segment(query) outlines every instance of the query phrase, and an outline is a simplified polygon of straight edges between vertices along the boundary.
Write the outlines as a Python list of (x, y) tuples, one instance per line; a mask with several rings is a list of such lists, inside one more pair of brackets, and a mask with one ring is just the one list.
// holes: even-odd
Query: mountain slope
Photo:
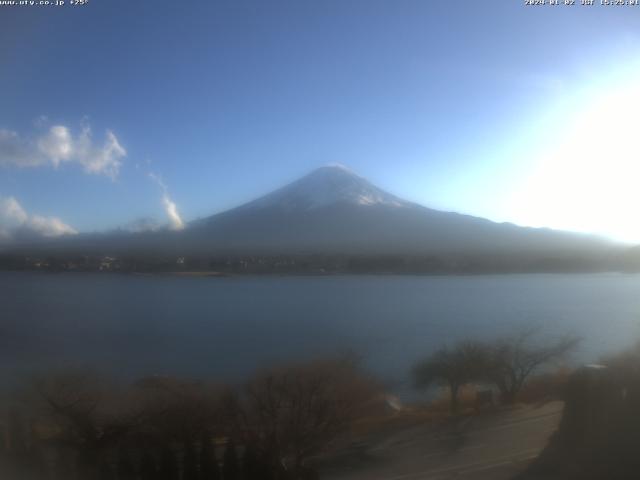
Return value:
[[(568, 256), (594, 257), (608, 253), (615, 245), (608, 241), (592, 236), (546, 229), (523, 228), (510, 224), (500, 224), (481, 218), (430, 209), (402, 199), (379, 188), (342, 166), (334, 165), (317, 169), (306, 176), (282, 188), (234, 209), (193, 222), (180, 232), (165, 230), (153, 232), (97, 234), (85, 234), (37, 245), (39, 250), (87, 255), (176, 255), (205, 257), (220, 255), (289, 255), (306, 254), (421, 255), (492, 256), (505, 258), (523, 256), (545, 258)], [(35, 246), (24, 246), (20, 249), (24, 252)]]
[(191, 249), (202, 251), (212, 248), (228, 251), (263, 253), (271, 252), (292, 253), (373, 253), (380, 254), (491, 253), (529, 251), (546, 252), (587, 251), (603, 248), (609, 242), (586, 235), (540, 229), (524, 228), (509, 224), (498, 224), (481, 218), (430, 209), (404, 200), (380, 189), (342, 166), (328, 166), (316, 170), (303, 178), (272, 193), (234, 209), (194, 223), (184, 232), (184, 238)]

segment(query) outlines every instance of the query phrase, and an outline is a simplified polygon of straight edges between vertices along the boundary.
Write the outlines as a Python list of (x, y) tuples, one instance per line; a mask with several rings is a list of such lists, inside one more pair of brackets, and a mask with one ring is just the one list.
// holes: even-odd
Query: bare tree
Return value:
[(228, 428), (224, 424), (223, 399), (227, 393), (227, 388), (207, 382), (186, 380), (165, 376), (154, 376), (144, 378), (136, 382), (133, 390), (139, 409), (145, 412), (145, 428), (148, 433), (165, 437), (171, 441), (184, 442), (200, 442), (205, 432), (219, 431)]
[(457, 344), (452, 347), (442, 347), (424, 360), (417, 363), (413, 368), (412, 372), (415, 384), (419, 388), (426, 388), (434, 384), (448, 387), (450, 392), (450, 408), (452, 413), (457, 413), (459, 409), (459, 391), (462, 386), (479, 378), (482, 374), (486, 358), (486, 349), (484, 345), (478, 342), (465, 341)]
[(245, 435), (252, 436), (244, 441), (260, 448), (261, 457), (270, 459), (273, 469), (287, 470), (296, 479), (305, 468), (304, 461), (323, 448), (361, 414), (363, 406), (373, 399), (376, 391), (372, 381), (361, 373), (351, 361), (340, 359), (313, 362), (262, 372), (249, 382), (242, 400), (242, 429)]
[(155, 376), (145, 378), (136, 382), (134, 392), (140, 408), (145, 414), (145, 422), (135, 433), (138, 448), (145, 445), (148, 450), (155, 451), (155, 455), (159, 459), (161, 474), (169, 478), (173, 476), (172, 472), (178, 468), (176, 464), (178, 456), (182, 458), (182, 475), (185, 480), (197, 478), (200, 472), (213, 479), (218, 472), (214, 457), (215, 453), (211, 444), (213, 434), (223, 435), (232, 427), (225, 415), (223, 401), (227, 394), (227, 388), (212, 383), (186, 380), (171, 377)]
[(500, 393), (503, 403), (510, 404), (514, 403), (518, 394), (530, 376), (539, 369), (553, 362), (560, 360), (577, 347), (579, 341), (578, 337), (566, 336), (552, 341), (540, 342), (534, 342), (538, 329), (530, 328), (514, 336), (502, 338), (488, 345), (488, 354), (485, 364), (485, 378), (496, 385)]
[(37, 395), (41, 402), (41, 421), (49, 426), (54, 441), (60, 446), (69, 448), (76, 452), (78, 467), (84, 478), (93, 478), (100, 463), (102, 454), (108, 449), (117, 445), (140, 421), (141, 414), (130, 407), (123, 392), (115, 385), (91, 372), (73, 372), (53, 375), (38, 380), (35, 384)]

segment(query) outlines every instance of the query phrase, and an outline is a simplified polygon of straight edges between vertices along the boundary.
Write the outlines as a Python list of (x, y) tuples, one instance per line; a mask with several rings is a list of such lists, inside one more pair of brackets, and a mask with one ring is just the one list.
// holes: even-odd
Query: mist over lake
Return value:
[(572, 333), (584, 339), (573, 361), (593, 362), (603, 354), (628, 346), (640, 337), (640, 275), (607, 274), (577, 275), (416, 276), (339, 276), (311, 277), (243, 276), (223, 278), (186, 278), (167, 275), (149, 276), (68, 273), (54, 274), (0, 272), (0, 290), (3, 294), (0, 328), (1, 372), (3, 377), (58, 368), (89, 367), (129, 378), (153, 374), (217, 378), (224, 381), (238, 381), (260, 368), (291, 360), (348, 351), (358, 353), (367, 368), (398, 391), (408, 388), (408, 370), (413, 362), (443, 344), (468, 337), (487, 339), (514, 332), (525, 324), (539, 326), (544, 337)]

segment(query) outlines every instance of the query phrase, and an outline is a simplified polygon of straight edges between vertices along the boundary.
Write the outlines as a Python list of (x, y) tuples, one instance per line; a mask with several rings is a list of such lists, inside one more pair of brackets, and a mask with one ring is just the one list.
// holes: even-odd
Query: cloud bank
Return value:
[(46, 217), (39, 215), (32, 215), (27, 213), (17, 200), (13, 197), (0, 198), (0, 240), (11, 241), (19, 233), (26, 234), (33, 236), (50, 238), (57, 237), (64, 235), (72, 235), (78, 232), (70, 226), (64, 223), (58, 217)]
[(0, 166), (21, 168), (50, 166), (56, 168), (63, 164), (78, 164), (87, 174), (105, 175), (113, 179), (117, 177), (123, 160), (127, 153), (111, 130), (107, 130), (104, 143), (100, 146), (94, 144), (90, 127), (85, 124), (78, 135), (74, 135), (68, 127), (63, 125), (54, 125), (41, 135), (27, 138), (20, 135), (15, 131), (0, 128)]
[(182, 230), (185, 225), (178, 212), (177, 206), (169, 196), (167, 187), (159, 176), (153, 173), (148, 173), (149, 177), (156, 182), (162, 191), (162, 202), (169, 221), (169, 225), (172, 230)]

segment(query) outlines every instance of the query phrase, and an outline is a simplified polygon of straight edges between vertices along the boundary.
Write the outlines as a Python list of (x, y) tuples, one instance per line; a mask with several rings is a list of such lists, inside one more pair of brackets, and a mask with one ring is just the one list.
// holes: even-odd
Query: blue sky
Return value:
[[(174, 221), (166, 212), (171, 205), (186, 222), (242, 203), (328, 163), (340, 162), (392, 193), (429, 206), (523, 224), (597, 232), (628, 241), (640, 241), (640, 226), (627, 224), (637, 199), (629, 179), (639, 172), (634, 155), (634, 114), (640, 98), (634, 91), (640, 77), (640, 7), (526, 7), (521, 0), (456, 2), (352, 0), (302, 1), (150, 1), (90, 0), (86, 6), (42, 7), (0, 6), (0, 199), (6, 223), (44, 223), (54, 218), (75, 231), (110, 229), (144, 217)], [(594, 152), (611, 152), (615, 146), (616, 159), (597, 157)], [(621, 213), (613, 219), (606, 213), (613, 209)], [(620, 120), (622, 130), (610, 127)]]

